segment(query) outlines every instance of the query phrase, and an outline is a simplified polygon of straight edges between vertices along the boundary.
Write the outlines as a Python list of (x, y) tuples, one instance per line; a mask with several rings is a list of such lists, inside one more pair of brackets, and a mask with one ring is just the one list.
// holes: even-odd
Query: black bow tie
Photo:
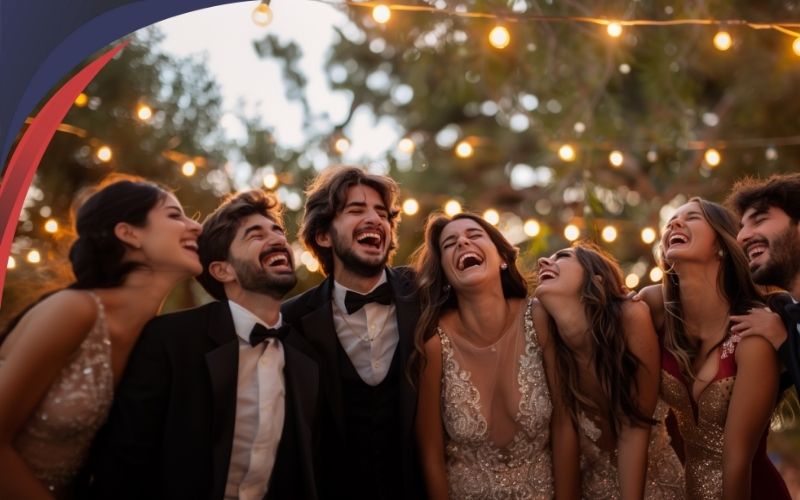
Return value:
[(268, 328), (258, 323), (256, 323), (250, 333), (249, 340), (251, 346), (255, 346), (265, 341), (265, 340), (274, 338), (280, 340), (282, 340), (288, 333), (289, 328), (288, 325), (283, 325), (277, 328)]
[(367, 303), (376, 302), (385, 305), (391, 304), (393, 298), (392, 289), (387, 281), (368, 294), (364, 295), (351, 291), (347, 291), (345, 298), (345, 306), (348, 314), (352, 314), (360, 309)]

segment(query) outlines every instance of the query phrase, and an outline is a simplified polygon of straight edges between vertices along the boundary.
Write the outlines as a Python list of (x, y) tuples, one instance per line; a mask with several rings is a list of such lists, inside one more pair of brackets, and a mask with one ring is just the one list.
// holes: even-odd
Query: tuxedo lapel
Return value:
[(412, 435), (416, 409), (417, 394), (406, 376), (407, 362), (414, 348), (414, 333), (419, 317), (419, 305), (413, 280), (405, 273), (395, 269), (387, 268), (387, 278), (394, 292), (399, 338), (398, 346), (400, 357), (402, 361), (401, 390), (402, 397), (401, 408), (403, 424), (403, 433), (404, 439), (410, 439)]
[(239, 345), (235, 332), (229, 307), (226, 302), (219, 302), (207, 327), (207, 334), (217, 347), (209, 351), (205, 357), (210, 379), (212, 404), (213, 462), (213, 498), (223, 498), (232, 448), (236, 409)]
[(322, 356), (329, 375), (322, 380), (322, 387), (329, 399), (334, 420), (341, 435), (345, 436), (344, 413), (344, 406), (340, 378), (338, 358), (338, 337), (336, 333), (333, 320), (332, 299), (332, 278), (329, 277), (319, 285), (314, 295), (310, 298), (308, 303), (311, 311), (302, 317), (302, 325), (306, 338), (315, 350)]

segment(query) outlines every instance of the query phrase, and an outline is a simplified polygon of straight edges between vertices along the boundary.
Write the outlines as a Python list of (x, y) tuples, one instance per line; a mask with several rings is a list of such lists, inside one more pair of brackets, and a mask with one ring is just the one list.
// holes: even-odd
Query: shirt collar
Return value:
[[(340, 311), (346, 311), (345, 302), (346, 292), (351, 291), (355, 293), (361, 293), (346, 287), (334, 279), (333, 296), (334, 302)], [(382, 284), (387, 282), (387, 277), (386, 272), (382, 272), (379, 281), (369, 290), (365, 293), (370, 293)]]
[(250, 334), (256, 322), (268, 328), (279, 328), (282, 324), (282, 315), (280, 312), (276, 323), (272, 325), (267, 324), (247, 309), (232, 300), (228, 300), (234, 325), (235, 332), (239, 338), (245, 342), (249, 342)]

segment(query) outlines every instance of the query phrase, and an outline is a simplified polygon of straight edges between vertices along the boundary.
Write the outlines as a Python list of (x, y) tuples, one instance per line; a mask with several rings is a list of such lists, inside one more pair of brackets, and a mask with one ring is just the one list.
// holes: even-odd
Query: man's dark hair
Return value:
[(320, 263), (326, 275), (333, 274), (333, 249), (320, 246), (316, 240), (316, 236), (329, 230), (333, 220), (342, 210), (346, 201), (347, 192), (352, 186), (361, 185), (374, 189), (380, 196), (388, 212), (388, 217), (392, 231), (392, 245), (390, 252), (394, 250), (396, 243), (396, 228), (399, 217), (399, 209), (397, 205), (397, 183), (387, 176), (369, 174), (360, 168), (351, 166), (328, 167), (314, 179), (306, 191), (305, 213), (299, 232), (299, 238), (307, 249), (312, 252)]
[(793, 223), (797, 223), (800, 218), (800, 173), (773, 175), (765, 180), (749, 177), (741, 180), (736, 183), (726, 201), (726, 205), (737, 212), (740, 217), (749, 209), (753, 208), (759, 211), (765, 211), (773, 206), (781, 209), (791, 218)]
[(261, 190), (250, 190), (231, 195), (211, 214), (204, 220), (202, 233), (198, 239), (199, 252), (200, 260), (203, 266), (203, 271), (196, 279), (210, 295), (219, 300), (227, 300), (223, 285), (209, 274), (210, 263), (217, 261), (224, 261), (228, 259), (231, 245), (240, 226), (242, 219), (254, 214), (260, 214), (283, 226), (282, 207), (274, 196)]

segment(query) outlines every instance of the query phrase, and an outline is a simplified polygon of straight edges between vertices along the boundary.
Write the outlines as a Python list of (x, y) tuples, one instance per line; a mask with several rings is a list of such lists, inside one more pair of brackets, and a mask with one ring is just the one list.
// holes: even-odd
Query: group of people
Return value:
[[(665, 280), (635, 293), (625, 287), (619, 264), (598, 246), (584, 241), (540, 259), (533, 280), (517, 267), (517, 249), (493, 226), (475, 214), (431, 215), (410, 266), (391, 267), (399, 215), (396, 182), (355, 167), (329, 167), (310, 184), (298, 237), (320, 262), (326, 278), (320, 285), (284, 301), (298, 280), (278, 201), (259, 189), (231, 195), (201, 224), (186, 216), (176, 196), (163, 188), (139, 178), (116, 179), (98, 187), (76, 212), (77, 239), (69, 252), (76, 282), (39, 300), (9, 323), (0, 342), (0, 498), (394, 499), (679, 498), (789, 498), (786, 487), (765, 453), (765, 439), (778, 396), (782, 368), (800, 386), (800, 288), (800, 173), (738, 182), (725, 206), (694, 197), (678, 209), (665, 226), (658, 250)], [(193, 276), (215, 300), (194, 309), (156, 316), (171, 288)]]

